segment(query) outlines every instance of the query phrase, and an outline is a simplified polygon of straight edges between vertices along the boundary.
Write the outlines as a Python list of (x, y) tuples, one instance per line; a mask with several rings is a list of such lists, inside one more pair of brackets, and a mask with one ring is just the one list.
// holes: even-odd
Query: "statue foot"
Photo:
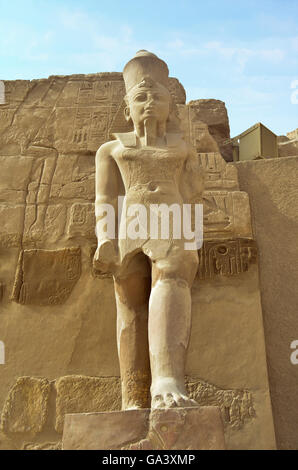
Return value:
[(122, 409), (124, 411), (135, 410), (139, 410), (144, 409), (144, 406), (142, 406), (137, 404), (133, 405), (135, 404), (131, 404), (127, 406), (123, 406)]
[(184, 384), (185, 383), (181, 384), (174, 379), (170, 378), (164, 379), (165, 378), (157, 380), (152, 386), (151, 389), (151, 394), (152, 398), (151, 403), (151, 409), (163, 408), (188, 407), (199, 406), (196, 401), (188, 397), (185, 388)]

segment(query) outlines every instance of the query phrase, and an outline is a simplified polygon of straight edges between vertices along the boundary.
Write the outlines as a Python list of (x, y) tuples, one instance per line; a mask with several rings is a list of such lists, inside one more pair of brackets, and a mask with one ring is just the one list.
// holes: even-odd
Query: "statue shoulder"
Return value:
[(116, 140), (112, 140), (114, 141), (110, 141), (106, 142), (100, 146), (96, 153), (96, 158), (97, 160), (103, 158), (113, 157), (115, 154), (115, 153), (119, 147), (119, 142)]
[(136, 135), (134, 131), (130, 132), (122, 133), (114, 133), (113, 135), (122, 147), (129, 148), (134, 148), (137, 146), (137, 142)]

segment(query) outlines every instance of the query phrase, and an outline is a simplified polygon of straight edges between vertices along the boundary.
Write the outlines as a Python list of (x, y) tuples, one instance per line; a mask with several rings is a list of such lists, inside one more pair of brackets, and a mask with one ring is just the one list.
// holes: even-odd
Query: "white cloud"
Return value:
[(222, 64), (222, 68), (230, 67), (231, 72), (240, 76), (245, 74), (246, 67), (251, 64), (255, 66), (256, 61), (260, 61), (269, 65), (277, 65), (282, 63), (291, 49), (293, 50), (296, 45), (295, 37), (292, 41), (294, 45), (286, 47), (269, 47), (266, 42), (262, 43), (261, 41), (257, 43), (236, 45), (232, 43), (228, 43), (217, 41), (213, 41), (203, 42), (199, 47), (195, 46), (200, 42), (197, 38), (191, 38), (187, 40), (182, 40), (179, 36), (177, 38), (167, 43), (164, 50), (165, 56), (175, 54), (176, 57), (187, 58), (187, 57), (200, 58), (206, 63), (211, 61), (216, 69)]

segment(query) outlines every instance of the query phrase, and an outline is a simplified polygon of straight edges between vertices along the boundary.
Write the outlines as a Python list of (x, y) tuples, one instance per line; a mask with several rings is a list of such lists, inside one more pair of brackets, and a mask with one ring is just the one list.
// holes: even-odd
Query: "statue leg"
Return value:
[(149, 346), (152, 381), (151, 390), (151, 408), (173, 407), (177, 406), (182, 407), (198, 405), (195, 401), (188, 398), (185, 386), (185, 362), (191, 327), (191, 296), (190, 289), (196, 273), (198, 262), (197, 252), (191, 251), (182, 251), (177, 249), (176, 253), (172, 251), (167, 258), (152, 263), (152, 289), (149, 304)]
[(150, 408), (150, 385), (151, 381), (150, 366), (148, 347), (148, 304), (151, 286), (151, 269), (147, 258), (142, 253), (138, 253), (130, 262), (121, 275), (114, 279), (117, 313), (117, 342), (121, 377), (122, 399), (122, 409)]

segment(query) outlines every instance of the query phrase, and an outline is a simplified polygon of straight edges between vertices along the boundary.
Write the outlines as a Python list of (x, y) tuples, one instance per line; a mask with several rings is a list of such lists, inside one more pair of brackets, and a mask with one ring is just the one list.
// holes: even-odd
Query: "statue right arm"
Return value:
[(112, 155), (115, 148), (118, 144), (115, 140), (102, 145), (96, 153), (96, 196), (95, 205), (96, 227), (96, 233), (98, 241), (98, 246), (95, 255), (95, 264), (99, 265), (106, 265), (114, 261), (117, 253), (117, 244), (116, 240), (117, 226), (117, 207), (119, 191), (119, 171), (116, 163)]

